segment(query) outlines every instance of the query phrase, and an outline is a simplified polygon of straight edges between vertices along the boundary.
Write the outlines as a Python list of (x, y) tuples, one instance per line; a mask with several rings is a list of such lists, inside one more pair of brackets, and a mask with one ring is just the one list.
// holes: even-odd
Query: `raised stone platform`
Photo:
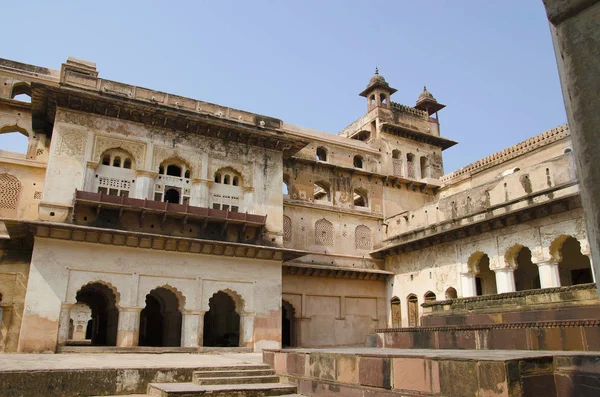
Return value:
[(261, 363), (261, 353), (223, 353), (206, 355), (200, 354), (100, 354), (0, 354), (0, 397), (78, 397), (83, 396), (145, 394), (149, 383), (191, 382), (194, 371), (198, 368), (243, 365), (257, 365)]
[(522, 351), (469, 351), (447, 350), (413, 350), (369, 348), (348, 348), (344, 349), (292, 349), (263, 351), (263, 362), (274, 367), (277, 374), (298, 385), (298, 393), (310, 396), (328, 396), (335, 395), (352, 397), (357, 396), (381, 397), (404, 396), (488, 396), (523, 397), (527, 396), (588, 397), (600, 395), (600, 355), (586, 352)]

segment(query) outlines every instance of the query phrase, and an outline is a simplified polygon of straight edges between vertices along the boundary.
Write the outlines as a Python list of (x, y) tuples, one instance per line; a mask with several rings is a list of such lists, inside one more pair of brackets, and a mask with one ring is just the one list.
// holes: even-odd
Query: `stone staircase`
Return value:
[(252, 397), (273, 396), (297, 396), (297, 386), (281, 383), (280, 379), (268, 365), (233, 365), (235, 366), (207, 367), (200, 368), (193, 373), (192, 382), (180, 383), (149, 383), (146, 395), (112, 396), (116, 397), (147, 397), (151, 396), (160, 397), (192, 397), (208, 395), (212, 397), (237, 397), (248, 396)]

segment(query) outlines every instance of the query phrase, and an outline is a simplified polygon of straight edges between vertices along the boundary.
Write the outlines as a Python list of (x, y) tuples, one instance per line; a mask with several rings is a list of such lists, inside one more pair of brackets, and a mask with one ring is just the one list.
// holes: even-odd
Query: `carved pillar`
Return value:
[(130, 193), (130, 197), (141, 199), (147, 199), (152, 200), (154, 199), (153, 195), (154, 181), (158, 173), (150, 171), (138, 170), (137, 169), (136, 174), (135, 186)]
[(142, 308), (132, 307), (134, 308), (119, 308), (119, 316), (117, 332), (117, 341), (116, 345), (119, 347), (129, 347), (138, 346), (139, 340), (139, 336), (140, 316)]
[(461, 273), (461, 289), (462, 297), (472, 297), (477, 296), (476, 283), (476, 278), (475, 274), (469, 273)]
[(497, 293), (502, 293), (515, 292), (516, 290), (514, 275), (514, 268), (506, 268), (494, 269), (496, 280)]
[(75, 304), (71, 304), (63, 303), (61, 306), (59, 318), (58, 343), (58, 345), (64, 345), (69, 338), (70, 320), (70, 315), (71, 309)]
[(190, 200), (190, 205), (194, 206), (203, 207), (210, 207), (210, 188), (213, 182), (209, 180), (204, 179), (194, 178), (192, 181), (192, 186)]
[(198, 347), (199, 346), (204, 346), (203, 338), (204, 326), (204, 320), (206, 312), (207, 311), (198, 311), (197, 340)]
[(548, 260), (537, 263), (539, 274), (541, 288), (547, 288), (560, 287), (560, 279), (558, 263), (553, 260)]
[(187, 310), (183, 312), (182, 321), (181, 344), (182, 347), (198, 347), (201, 338), (202, 332), (199, 327), (202, 322), (202, 327), (204, 322), (200, 320), (200, 316), (203, 319), (204, 312)]

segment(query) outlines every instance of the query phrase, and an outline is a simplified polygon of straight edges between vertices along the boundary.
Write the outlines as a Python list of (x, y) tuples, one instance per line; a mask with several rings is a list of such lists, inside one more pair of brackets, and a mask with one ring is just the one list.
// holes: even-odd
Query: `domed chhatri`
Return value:
[(378, 68), (376, 67), (375, 74), (371, 78), (367, 86), (364, 91), (359, 94), (360, 96), (367, 97), (370, 92), (377, 88), (382, 88), (387, 91), (390, 95), (396, 92), (397, 90), (393, 88), (388, 84), (383, 76), (379, 74)]
[(416, 102), (415, 108), (426, 111), (430, 116), (445, 107), (445, 105), (438, 103), (434, 96), (427, 90), (425, 85), (423, 91), (419, 96)]

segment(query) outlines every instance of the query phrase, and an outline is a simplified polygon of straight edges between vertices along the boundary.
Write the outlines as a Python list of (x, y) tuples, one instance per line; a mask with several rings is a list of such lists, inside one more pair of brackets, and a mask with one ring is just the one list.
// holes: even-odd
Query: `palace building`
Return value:
[(197, 350), (213, 347), (238, 347), (253, 351), (291, 347), (364, 346), (370, 335), (380, 333), (380, 345), (403, 344), (384, 336), (392, 330), (398, 335), (434, 332), (431, 326), (471, 324), (468, 316), (479, 315), (491, 324), (504, 315), (504, 322), (533, 322), (549, 319), (576, 321), (599, 311), (568, 127), (560, 126), (450, 173), (444, 173), (443, 151), (457, 143), (441, 135), (439, 112), (445, 107), (425, 88), (410, 106), (391, 101), (395, 91), (377, 70), (360, 95), (366, 102), (366, 112), (336, 135), (290, 125), (279, 119), (105, 79), (91, 62), (70, 58), (57, 70), (0, 59), (0, 133), (20, 133), (28, 137), (27, 153), (0, 152), (0, 352), (57, 352), (70, 346), (167, 347)]

